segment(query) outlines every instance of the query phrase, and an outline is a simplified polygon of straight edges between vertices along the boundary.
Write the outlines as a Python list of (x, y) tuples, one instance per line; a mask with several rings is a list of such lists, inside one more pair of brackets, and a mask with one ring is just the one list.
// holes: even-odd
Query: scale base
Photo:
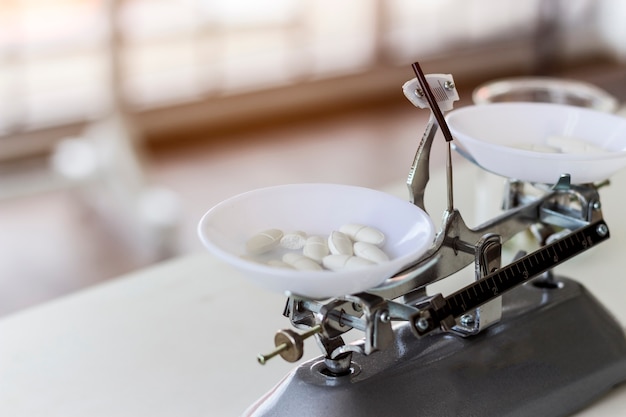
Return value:
[(326, 375), (322, 357), (301, 364), (244, 413), (248, 416), (367, 416), (533, 416), (566, 416), (581, 409), (626, 379), (626, 340), (624, 331), (616, 321), (582, 285), (570, 279), (560, 279), (558, 287), (543, 288), (537, 281), (517, 287), (503, 296), (503, 316), (500, 322), (475, 336), (463, 338), (450, 334), (436, 334), (417, 339), (405, 324), (396, 327), (394, 346), (367, 356), (354, 354), (352, 374), (336, 377)]

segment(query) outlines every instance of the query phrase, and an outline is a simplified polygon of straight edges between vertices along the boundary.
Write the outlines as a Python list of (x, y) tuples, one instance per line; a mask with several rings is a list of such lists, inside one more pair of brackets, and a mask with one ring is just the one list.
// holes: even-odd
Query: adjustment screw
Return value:
[(429, 327), (429, 323), (427, 319), (422, 317), (423, 318), (419, 318), (416, 322), (416, 326), (420, 331), (424, 331), (428, 329)]
[(291, 329), (279, 330), (275, 336), (275, 349), (267, 354), (260, 354), (257, 356), (257, 360), (262, 366), (270, 359), (278, 355), (288, 362), (295, 362), (301, 358), (303, 354), (303, 341), (321, 331), (322, 329), (320, 325), (316, 325), (300, 335)]
[(424, 91), (421, 89), (419, 88), (415, 90), (415, 94), (419, 97), (423, 97), (424, 95)]
[(455, 84), (451, 81), (445, 81), (443, 87), (447, 90), (454, 90), (455, 86)]
[(597, 232), (599, 236), (603, 237), (607, 235), (608, 233), (608, 228), (605, 224), (601, 224), (597, 226), (596, 231)]
[(464, 314), (466, 315), (461, 316), (460, 321), (461, 324), (465, 326), (471, 326), (474, 324), (475, 320), (473, 315), (469, 314)]

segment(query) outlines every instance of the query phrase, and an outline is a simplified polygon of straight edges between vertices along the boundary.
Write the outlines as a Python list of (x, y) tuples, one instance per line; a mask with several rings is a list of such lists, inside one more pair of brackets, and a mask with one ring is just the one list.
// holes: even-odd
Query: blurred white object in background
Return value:
[(97, 154), (94, 147), (80, 137), (68, 138), (56, 145), (55, 151), (51, 157), (51, 161), (54, 171), (62, 175), (63, 177), (77, 181), (85, 181), (94, 176), (98, 168)]
[(472, 92), (472, 98), (475, 104), (483, 104), (499, 102), (538, 102), (566, 104), (612, 113), (618, 110), (619, 104), (618, 100), (609, 93), (594, 85), (582, 81), (550, 77), (513, 77), (490, 81), (479, 86)]
[(59, 143), (51, 157), (51, 165), (54, 171), (64, 177), (73, 187), (74, 194), (78, 202), (93, 210), (122, 241), (146, 260), (153, 261), (159, 260), (175, 255), (178, 251), (177, 233), (181, 216), (180, 202), (177, 195), (171, 190), (148, 184), (144, 177), (139, 154), (134, 147), (134, 132), (132, 124), (125, 116), (114, 111), (111, 115), (89, 126), (81, 137), (69, 138)]
[(57, 145), (51, 157), (52, 168), (73, 183), (75, 194), (80, 202), (93, 210), (120, 239), (121, 243), (126, 244), (140, 257), (148, 261), (158, 261), (172, 256), (178, 253), (177, 231), (179, 227), (181, 212), (179, 199), (172, 191), (148, 184), (144, 176), (140, 150), (140, 134), (128, 108), (121, 85), (122, 66), (120, 52), (121, 40), (119, 30), (115, 24), (119, 0), (107, 0), (105, 8), (109, 33), (106, 49), (106, 66), (108, 86), (107, 108), (100, 119), (88, 125), (80, 138), (68, 138)]
[(599, 37), (602, 41), (602, 45), (616, 58), (622, 62), (626, 62), (626, 27), (623, 22), (626, 11), (626, 3), (622, 0), (597, 0), (597, 11), (594, 16)]

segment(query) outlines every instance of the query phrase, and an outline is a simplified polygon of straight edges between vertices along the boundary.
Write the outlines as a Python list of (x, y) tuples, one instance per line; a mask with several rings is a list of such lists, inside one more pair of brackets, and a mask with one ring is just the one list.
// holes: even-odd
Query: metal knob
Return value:
[(275, 349), (267, 354), (258, 354), (257, 359), (260, 364), (265, 364), (270, 359), (280, 354), (283, 359), (289, 362), (295, 362), (302, 358), (303, 354), (303, 341), (307, 338), (321, 331), (321, 325), (316, 325), (300, 335), (291, 329), (282, 329), (277, 332), (274, 339)]

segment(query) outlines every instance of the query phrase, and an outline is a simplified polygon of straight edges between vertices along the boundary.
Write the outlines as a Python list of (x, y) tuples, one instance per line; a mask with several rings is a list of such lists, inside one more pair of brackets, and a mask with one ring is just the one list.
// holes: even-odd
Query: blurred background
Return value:
[(405, 179), (429, 112), (416, 110), (401, 94), (401, 84), (414, 77), (410, 65), (418, 60), (426, 73), (452, 73), (462, 96), (461, 106), (471, 102), (471, 91), (480, 84), (493, 79), (522, 75), (543, 75), (583, 80), (605, 89), (621, 101), (626, 100), (626, 3), (617, 0), (268, 0), (3, 0), (0, 4), (0, 315), (5, 315), (173, 257), (203, 250), (194, 231), (201, 215), (213, 205), (237, 193), (264, 186), (294, 182), (334, 182), (378, 188)]

